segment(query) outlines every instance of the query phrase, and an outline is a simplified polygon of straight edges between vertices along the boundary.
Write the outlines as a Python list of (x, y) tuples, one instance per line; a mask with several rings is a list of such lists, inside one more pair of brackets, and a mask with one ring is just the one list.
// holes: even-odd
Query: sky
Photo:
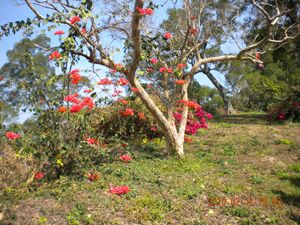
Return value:
[[(34, 18), (34, 14), (31, 11), (26, 5), (16, 5), (16, 0), (0, 0), (0, 25), (19, 20), (24, 20), (29, 17), (30, 18)], [(7, 62), (7, 58), (6, 53), (9, 50), (13, 49), (15, 43), (19, 41), (23, 38), (22, 31), (15, 34), (12, 34), (7, 37), (3, 36), (0, 40), (0, 67)], [(212, 84), (205, 75), (198, 75), (197, 79), (201, 85), (206, 85), (212, 87), (214, 86)], [(46, 30), (46, 34), (51, 38), (51, 46), (56, 46), (59, 42), (58, 37), (53, 35), (52, 32), (47, 32)], [(160, 20), (164, 19), (166, 14), (164, 9), (160, 9), (155, 12), (153, 18), (160, 18)], [(77, 67), (87, 69), (91, 69), (91, 64), (82, 59)], [(28, 113), (21, 113), (19, 120), (19, 122), (24, 122), (32, 114)], [(224, 83), (224, 78), (221, 74), (215, 73), (218, 80)], [(33, 37), (37, 36), (41, 31), (41, 29), (35, 29)], [(91, 77), (91, 76), (87, 74), (93, 81), (97, 78), (95, 76)], [(0, 92), (1, 95), (1, 89)]]

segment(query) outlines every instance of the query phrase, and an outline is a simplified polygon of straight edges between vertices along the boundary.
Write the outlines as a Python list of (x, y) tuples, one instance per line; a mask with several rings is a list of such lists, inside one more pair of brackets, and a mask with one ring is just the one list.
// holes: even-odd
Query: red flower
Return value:
[(165, 67), (161, 67), (159, 70), (159, 72), (163, 73), (168, 69)]
[(35, 174), (34, 177), (36, 180), (39, 180), (43, 178), (45, 174), (41, 172), (39, 172)]
[(285, 112), (280, 112), (278, 116), (279, 121), (280, 120), (284, 120), (286, 115), (285, 116)]
[(156, 126), (151, 126), (151, 131), (157, 132), (156, 131), (158, 130)]
[(168, 68), (167, 71), (167, 73), (172, 73), (173, 71), (173, 69), (172, 68)]
[(255, 56), (257, 60), (260, 60), (260, 52), (256, 52)]
[(181, 63), (177, 65), (177, 69), (181, 70), (182, 69), (187, 66), (185, 65), (187, 64)]
[(58, 108), (58, 111), (61, 113), (65, 113), (67, 110), (68, 109), (64, 106), (62, 106)]
[(122, 145), (121, 143), (122, 147), (126, 148), (128, 145), (127, 143), (122, 143)]
[(89, 137), (88, 137), (86, 141), (87, 141), (88, 144), (92, 145), (97, 143), (97, 140), (93, 138)]
[(80, 74), (76, 73), (72, 74), (70, 76), (71, 80), (72, 79), (71, 83), (75, 85), (78, 84), (81, 79), (81, 78)]
[(209, 120), (213, 119), (213, 117), (210, 113), (206, 113), (206, 118)]
[(71, 95), (73, 94), (67, 95), (64, 99), (64, 101), (69, 102), (75, 103), (76, 104), (80, 103), (80, 99), (76, 97), (80, 96), (79, 95), (78, 93), (74, 93), (76, 94)]
[(147, 70), (146, 68), (147, 72), (151, 73), (155, 71), (151, 68), (147, 68)]
[(3, 76), (0, 76), (0, 81), (1, 81), (5, 78)]
[(64, 33), (64, 31), (62, 30), (57, 30), (59, 31), (55, 31), (54, 34), (55, 35), (63, 35)]
[(91, 93), (93, 91), (90, 89), (86, 89), (85, 91), (84, 89), (84, 93)]
[(154, 64), (158, 63), (158, 59), (154, 58), (150, 59), (150, 61), (153, 65)]
[(196, 20), (196, 16), (191, 16), (191, 20)]
[(94, 108), (95, 104), (92, 98), (90, 97), (87, 97), (83, 98), (83, 99), (81, 103), (82, 108), (83, 107), (87, 107), (91, 110)]
[(191, 30), (190, 28), (190, 32), (192, 35), (196, 35), (198, 31), (197, 29), (193, 28)]
[(130, 102), (126, 101), (128, 100), (122, 99), (118, 101), (122, 103), (120, 104), (126, 105)]
[(128, 84), (128, 80), (124, 78), (120, 78), (118, 82), (117, 83), (117, 84), (122, 86), (123, 85), (127, 85)]
[(132, 86), (131, 91), (135, 93), (140, 91), (139, 90), (139, 89), (134, 87), (133, 88)]
[(150, 8), (144, 8), (136, 7), (137, 12), (138, 11), (140, 15), (152, 15), (153, 14), (153, 10)]
[(193, 142), (192, 141), (192, 138), (188, 137), (184, 137), (184, 142), (189, 143)]
[(54, 51), (49, 57), (50, 60), (58, 59), (62, 56), (61, 55), (58, 51)]
[(123, 116), (133, 116), (134, 114), (134, 113), (133, 109), (129, 108), (126, 108), (125, 111), (120, 111), (119, 113)]
[(88, 174), (88, 179), (91, 183), (92, 182), (99, 179), (99, 175), (91, 172), (91, 173)]
[(7, 132), (6, 135), (7, 138), (11, 140), (13, 140), (17, 139), (21, 137), (21, 135), (13, 132)]
[(132, 159), (132, 157), (130, 156), (131, 155), (125, 154), (119, 157), (121, 161), (126, 162), (130, 162)]
[(183, 100), (178, 100), (177, 103), (181, 103), (189, 107), (190, 108), (192, 108), (196, 110), (202, 107), (197, 103), (193, 101)]
[(181, 79), (180, 80), (176, 80), (175, 83), (178, 85), (183, 85), (187, 82), (185, 80)]
[(87, 32), (85, 28), (81, 28), (80, 33), (81, 31), (81, 34), (85, 35)]
[(105, 79), (101, 79), (98, 83), (98, 85), (111, 85), (112, 83), (112, 81), (107, 78), (103, 78)]
[(169, 39), (172, 37), (172, 34), (168, 32), (164, 34), (164, 38)]
[(70, 112), (72, 113), (76, 113), (80, 111), (81, 111), (82, 107), (83, 108), (81, 104), (75, 104), (70, 107)]
[(130, 192), (130, 190), (128, 186), (116, 186), (114, 187), (110, 187), (110, 190), (109, 188), (110, 193), (118, 195), (122, 195), (126, 194)]
[(74, 17), (70, 18), (70, 23), (73, 24), (74, 24), (81, 21), (81, 18), (77, 16), (72, 16)]
[(145, 117), (144, 113), (140, 113), (142, 112), (138, 113), (138, 117), (140, 120), (144, 120), (145, 118)]
[(147, 88), (149, 89), (153, 87), (152, 86), (151, 84), (147, 84)]

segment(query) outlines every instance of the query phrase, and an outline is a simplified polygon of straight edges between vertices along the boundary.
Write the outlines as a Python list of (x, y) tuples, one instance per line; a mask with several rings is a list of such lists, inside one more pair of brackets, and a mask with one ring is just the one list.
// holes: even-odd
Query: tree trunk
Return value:
[[(173, 121), (174, 118), (168, 120), (161, 111), (156, 105), (152, 99), (144, 89), (141, 85), (138, 80), (134, 79), (130, 81), (132, 86), (137, 88), (139, 89), (138, 93), (137, 93), (141, 100), (154, 117), (161, 128), (164, 135), (166, 139), (166, 150), (167, 150), (169, 154), (176, 154), (180, 157), (184, 155), (183, 142), (184, 144), (184, 136), (180, 134), (179, 136), (178, 132), (177, 132), (175, 123)], [(171, 115), (170, 113), (169, 117), (169, 119)]]
[(211, 70), (205, 69), (203, 72), (209, 79), (212, 82), (219, 92), (220, 95), (224, 103), (225, 107), (225, 113), (228, 115), (234, 113), (235, 113), (235, 111), (232, 105), (230, 97), (228, 97), (225, 89), (218, 81), (210, 71)]

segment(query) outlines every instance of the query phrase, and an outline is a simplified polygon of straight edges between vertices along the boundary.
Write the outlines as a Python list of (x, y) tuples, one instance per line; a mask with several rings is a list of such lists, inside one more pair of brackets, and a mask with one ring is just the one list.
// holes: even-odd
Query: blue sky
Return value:
[[(0, 0), (0, 25), (19, 20), (25, 19), (28, 17), (33, 19), (34, 15), (24, 4), (16, 6), (15, 2), (11, 0)], [(0, 41), (0, 66), (7, 62), (6, 51), (13, 49), (14, 44), (19, 41), (23, 38), (22, 31), (13, 35), (13, 34), (7, 37), (3, 37)], [(210, 81), (203, 75), (198, 75), (197, 80), (203, 85), (207, 85), (213, 87)], [(54, 46), (58, 44), (58, 37), (53, 35), (52, 32), (45, 32), (51, 39), (51, 45)], [(166, 14), (164, 9), (159, 9), (161, 10), (156, 11), (153, 18), (160, 18), (161, 21)], [(91, 69), (91, 64), (83, 60), (82, 60), (78, 66), (82, 69)], [(31, 114), (25, 113), (20, 116), (20, 122), (22, 122)], [(37, 35), (41, 32), (41, 29), (35, 29), (33, 37)], [(222, 75), (217, 74), (217, 78), (223, 83), (224, 79)], [(96, 77), (92, 77), (87, 74), (92, 80), (96, 81)]]

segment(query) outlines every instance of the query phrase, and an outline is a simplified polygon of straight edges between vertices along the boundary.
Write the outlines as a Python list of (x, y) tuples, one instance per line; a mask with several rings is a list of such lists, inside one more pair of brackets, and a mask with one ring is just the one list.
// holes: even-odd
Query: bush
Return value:
[(286, 99), (276, 104), (269, 108), (268, 113), (268, 118), (271, 120), (285, 120), (300, 121), (300, 91), (296, 90), (295, 90), (293, 94), (291, 95)]

